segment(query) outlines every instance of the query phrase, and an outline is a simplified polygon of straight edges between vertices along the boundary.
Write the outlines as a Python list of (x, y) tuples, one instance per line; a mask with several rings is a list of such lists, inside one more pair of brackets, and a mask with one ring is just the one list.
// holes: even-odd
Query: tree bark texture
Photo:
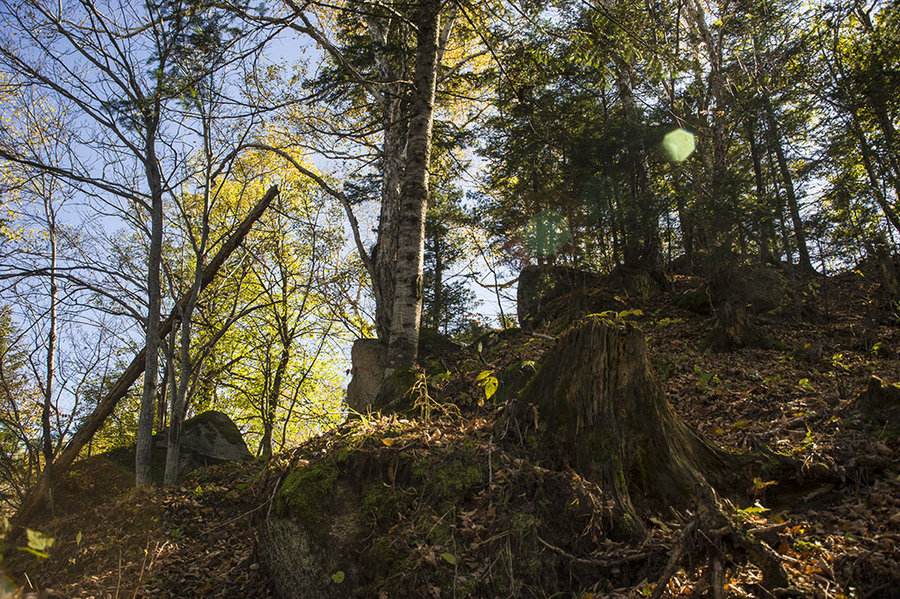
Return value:
[(431, 151), (441, 6), (440, 0), (422, 0), (418, 8), (416, 23), (418, 28), (413, 95), (407, 147), (407, 162), (403, 180), (399, 219), (397, 260), (395, 266), (395, 286), (388, 351), (387, 375), (396, 370), (412, 367), (417, 357), (422, 304), (425, 221), (429, 189), (429, 164)]
[(641, 513), (659, 508), (694, 507), (702, 503), (715, 504), (712, 484), (725, 484), (735, 472), (737, 457), (715, 448), (703, 440), (675, 414), (652, 375), (643, 336), (636, 327), (595, 316), (584, 319), (562, 334), (524, 393), (527, 402), (537, 408), (536, 420), (539, 437), (554, 461), (562, 462), (600, 485), (613, 501), (612, 534), (623, 537), (641, 536), (644, 531)]

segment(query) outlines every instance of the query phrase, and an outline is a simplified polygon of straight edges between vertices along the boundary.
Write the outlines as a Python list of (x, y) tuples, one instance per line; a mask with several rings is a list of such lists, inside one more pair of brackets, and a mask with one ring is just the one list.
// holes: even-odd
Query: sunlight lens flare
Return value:
[(694, 151), (696, 146), (695, 141), (695, 136), (685, 129), (679, 128), (666, 134), (662, 141), (662, 148), (664, 153), (669, 160), (675, 162), (681, 162), (687, 159)]
[(549, 256), (555, 254), (567, 243), (571, 241), (568, 225), (564, 216), (553, 210), (545, 210), (530, 219), (525, 231), (525, 245), (534, 256)]

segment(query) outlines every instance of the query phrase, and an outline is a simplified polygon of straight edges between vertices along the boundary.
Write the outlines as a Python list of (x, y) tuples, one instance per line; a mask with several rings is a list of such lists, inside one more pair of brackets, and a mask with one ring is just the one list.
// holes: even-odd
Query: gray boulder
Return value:
[[(203, 466), (231, 461), (252, 460), (252, 456), (237, 425), (224, 413), (217, 411), (206, 411), (185, 421), (182, 433), (181, 466), (182, 472)], [(156, 436), (156, 446), (164, 449), (167, 445), (168, 430)]]
[(385, 346), (376, 339), (359, 339), (354, 342), (351, 352), (351, 379), (347, 391), (346, 403), (352, 409), (364, 414), (373, 405), (381, 388), (384, 377), (386, 350)]

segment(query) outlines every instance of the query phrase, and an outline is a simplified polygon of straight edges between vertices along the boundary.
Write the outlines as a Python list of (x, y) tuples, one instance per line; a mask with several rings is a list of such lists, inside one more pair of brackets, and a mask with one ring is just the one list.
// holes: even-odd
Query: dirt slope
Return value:
[[(352, 546), (352, 562), (378, 570), (367, 578), (366, 596), (501, 596), (548, 597), (559, 591), (578, 596), (649, 597), (689, 515), (663, 512), (651, 518), (649, 539), (635, 546), (605, 538), (603, 490), (569, 471), (549, 469), (529, 448), (517, 425), (529, 416), (515, 413), (515, 387), (539, 362), (563, 324), (556, 323), (532, 333), (513, 331), (488, 336), (459, 354), (427, 365), (428, 396), (417, 393), (418, 405), (403, 417), (370, 418), (350, 424), (283, 455), (265, 472), (256, 464), (219, 467), (196, 473), (178, 489), (136, 493), (114, 483), (97, 492), (105, 503), (84, 502), (39, 527), (57, 540), (46, 560), (21, 552), (7, 567), (18, 584), (53, 590), (63, 597), (266, 597), (271, 592), (254, 548), (259, 524), (274, 508), (276, 491), (293, 472), (315, 473), (333, 467), (359, 481), (359, 505), (336, 508), (326, 492), (318, 499), (308, 481), (297, 487), (302, 506), (318, 518), (329, 518), (331, 509), (356, 509), (373, 533)], [(864, 417), (856, 402), (872, 375), (900, 382), (900, 330), (873, 307), (874, 287), (851, 272), (819, 285), (814, 316), (778, 312), (755, 316), (755, 324), (774, 342), (769, 348), (713, 353), (705, 350), (710, 318), (675, 306), (673, 299), (700, 282), (689, 278), (677, 279), (674, 291), (639, 306), (643, 313), (630, 316), (645, 330), (656, 374), (674, 407), (686, 421), (722, 446), (742, 451), (767, 446), (810, 467), (826, 468), (843, 481), (792, 487), (789, 481), (748, 480), (748, 501), (737, 512), (778, 554), (797, 593), (805, 597), (900, 597), (900, 474), (896, 463), (900, 445), (895, 428)], [(688, 556), (667, 583), (668, 597), (704, 596), (708, 591), (708, 556), (694, 560)], [(727, 597), (760, 597), (759, 571), (736, 555), (724, 562)], [(488, 371), (499, 380), (498, 390), (489, 400), (478, 377)], [(335, 571), (334, 585), (344, 584), (344, 571)]]

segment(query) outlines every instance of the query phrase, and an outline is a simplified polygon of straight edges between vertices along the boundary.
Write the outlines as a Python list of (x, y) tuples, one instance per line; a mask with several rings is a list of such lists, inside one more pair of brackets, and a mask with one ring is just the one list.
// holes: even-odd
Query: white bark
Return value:
[(413, 93), (407, 147), (407, 157), (402, 188), (398, 236), (398, 252), (395, 267), (395, 290), (393, 303), (386, 375), (396, 370), (413, 366), (417, 356), (422, 304), (425, 224), (429, 187), (429, 165), (431, 149), (440, 26), (440, 2), (436, 0), (421, 0), (417, 11), (416, 24), (418, 29)]

